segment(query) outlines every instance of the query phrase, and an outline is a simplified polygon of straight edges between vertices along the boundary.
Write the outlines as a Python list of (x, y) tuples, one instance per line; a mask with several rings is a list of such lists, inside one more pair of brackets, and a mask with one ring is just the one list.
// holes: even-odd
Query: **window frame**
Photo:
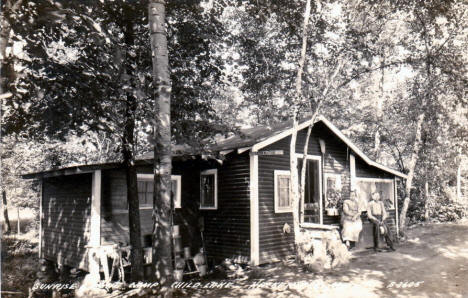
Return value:
[(339, 191), (341, 193), (343, 185), (342, 186), (341, 175), (340, 173), (324, 173), (324, 178), (325, 182), (324, 185), (324, 189), (325, 199), (328, 200), (327, 193), (328, 195), (328, 178), (334, 178), (336, 179), (337, 191)]
[[(138, 192), (138, 182), (145, 181), (150, 181), (154, 183), (154, 175), (152, 174), (141, 174), (137, 173), (137, 194)], [(152, 209), (153, 206), (149, 204), (145, 204), (141, 205), (140, 201), (139, 203), (139, 208), (140, 210), (145, 209)], [(128, 202), (127, 203), (128, 205)]]
[(175, 197), (174, 198), (174, 209), (178, 208), (176, 209), (182, 208), (181, 205), (181, 180), (182, 176), (180, 175), (171, 175), (171, 183), (173, 183), (175, 181), (177, 183), (176, 192), (177, 192)]
[[(275, 213), (291, 213), (293, 210), (292, 201), (290, 197), (291, 177), (291, 172), (288, 170), (274, 170), (274, 205)], [(281, 176), (289, 176), (289, 193), (288, 191), (289, 203), (290, 203), (289, 207), (280, 207), (279, 204), (279, 194), (278, 190), (279, 182), (278, 178)]]
[[(202, 210), (217, 210), (218, 208), (218, 169), (208, 169), (200, 172), (200, 202), (199, 209)], [(214, 175), (214, 206), (204, 206), (202, 205), (203, 201), (202, 194), (202, 187), (201, 182), (202, 184), (202, 176), (207, 176), (209, 175)]]
[[(391, 190), (393, 197), (393, 208), (391, 209), (387, 209), (387, 211), (393, 210), (397, 211), (397, 204), (396, 195), (395, 184), (396, 186), (394, 179), (388, 178), (381, 178), (361, 177), (356, 177), (356, 189), (358, 192), (358, 196), (360, 191), (358, 184), (359, 182), (376, 183), (383, 183), (390, 184), (392, 185)], [(367, 200), (368, 204), (369, 200)]]
[[(302, 224), (323, 225), (323, 213), (324, 209), (323, 192), (323, 182), (324, 176), (323, 178), (322, 163), (322, 157), (318, 155), (316, 155), (306, 154), (306, 160), (313, 160), (318, 161), (318, 167), (319, 189), (319, 223), (310, 223), (304, 222), (304, 216), (302, 215), (300, 219), (300, 223)], [(295, 155), (298, 161), (303, 159), (305, 154), (301, 153), (295, 153)], [(302, 199), (301, 206), (302, 210), (304, 210), (304, 202)], [(298, 179), (300, 179), (300, 175), (301, 175), (300, 171), (298, 171)]]
[[(177, 186), (176, 190), (178, 192), (174, 198), (174, 209), (182, 208), (181, 207), (181, 180), (182, 176), (180, 175), (171, 175), (171, 185), (175, 180), (177, 184)], [(140, 181), (150, 181), (154, 183), (154, 175), (152, 174), (144, 174), (138, 173), (137, 176), (137, 184), (139, 180)], [(151, 209), (153, 208), (152, 203), (150, 207), (147, 203), (146, 203), (145, 205), (139, 205), (139, 209), (142, 210), (147, 209)]]

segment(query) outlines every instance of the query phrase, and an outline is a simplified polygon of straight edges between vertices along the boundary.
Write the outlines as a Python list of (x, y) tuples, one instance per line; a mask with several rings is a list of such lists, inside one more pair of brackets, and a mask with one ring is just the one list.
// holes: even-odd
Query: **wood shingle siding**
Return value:
[(85, 270), (88, 270), (87, 257), (87, 250), (85, 246), (88, 244), (90, 230), (91, 194), (91, 174), (82, 174), (43, 179), (43, 195), (42, 204), (43, 215), (42, 226), (43, 230), (42, 247), (42, 253), (44, 258), (54, 261), (58, 263)]

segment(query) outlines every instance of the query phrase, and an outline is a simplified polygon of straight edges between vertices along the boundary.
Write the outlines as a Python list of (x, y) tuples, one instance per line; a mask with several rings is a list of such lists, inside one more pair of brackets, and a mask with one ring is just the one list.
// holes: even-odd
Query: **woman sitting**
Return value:
[(362, 222), (360, 218), (361, 214), (357, 198), (357, 194), (355, 190), (350, 191), (350, 198), (343, 202), (342, 225), (342, 238), (349, 250), (352, 241), (355, 247), (355, 245), (359, 239), (359, 236), (362, 229)]

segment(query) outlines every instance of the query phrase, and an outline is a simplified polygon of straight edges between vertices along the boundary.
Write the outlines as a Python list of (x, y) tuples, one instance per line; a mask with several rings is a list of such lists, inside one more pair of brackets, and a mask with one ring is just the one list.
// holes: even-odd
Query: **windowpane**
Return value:
[(152, 193), (154, 189), (154, 185), (153, 181), (146, 181), (146, 192), (150, 192)]
[(336, 189), (336, 178), (334, 177), (327, 177), (327, 189)]
[(215, 181), (215, 175), (213, 174), (203, 174), (201, 177), (201, 205), (204, 207), (214, 207), (215, 205), (215, 189), (214, 185)]
[(358, 180), (356, 186), (357, 184), (357, 192), (361, 210), (366, 210), (368, 203), (371, 199), (371, 193), (378, 192), (382, 201), (384, 204), (386, 209), (390, 210), (395, 208), (394, 203), (394, 194), (393, 181), (380, 181), (362, 180)]
[(146, 184), (145, 181), (138, 181), (137, 184), (137, 188), (139, 193), (145, 193), (146, 188)]
[[(320, 168), (320, 164), (318, 160), (311, 160), (307, 160), (305, 187), (304, 212), (304, 222), (320, 223)], [(299, 160), (300, 167), (302, 167), (302, 160)]]
[(152, 205), (153, 197), (153, 191), (154, 185), (153, 181), (150, 181), (146, 179), (145, 180), (141, 180), (137, 181), (137, 185), (139, 202), (140, 207), (143, 206), (147, 206)]
[(177, 180), (173, 179), (175, 180), (171, 180), (171, 197), (175, 199), (176, 197), (177, 199)]
[(142, 202), (146, 201), (145, 200), (145, 194), (143, 193), (138, 193), (138, 195), (139, 203), (142, 204)]
[(288, 207), (290, 206), (289, 193), (289, 184), (290, 180), (289, 176), (283, 175), (279, 176), (278, 177), (278, 192), (279, 196), (278, 205), (280, 207)]

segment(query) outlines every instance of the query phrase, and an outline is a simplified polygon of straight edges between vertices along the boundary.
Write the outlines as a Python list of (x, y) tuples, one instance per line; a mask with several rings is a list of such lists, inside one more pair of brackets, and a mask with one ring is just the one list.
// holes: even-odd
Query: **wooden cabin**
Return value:
[[(228, 138), (211, 147), (223, 160), (206, 158), (201, 155), (181, 154), (173, 157), (172, 187), (174, 198), (174, 224), (179, 225), (183, 246), (190, 247), (192, 254), (197, 253), (202, 245), (201, 225), (206, 254), (210, 260), (217, 262), (227, 258), (256, 265), (280, 260), (294, 253), (294, 232), (284, 228), (286, 223), (293, 228), (292, 208), (288, 190), (290, 180), (289, 155), (295, 153), (301, 165), (306, 132), (311, 120), (299, 124), (296, 152), (290, 153), (291, 123), (284, 123), (274, 127), (257, 127), (245, 130), (239, 135)], [(99, 164), (73, 167), (25, 175), (24, 178), (41, 178), (42, 184), (40, 234), (40, 257), (62, 264), (89, 271), (88, 253), (89, 248), (129, 242), (125, 170), (118, 164)], [(316, 231), (319, 238), (321, 232), (340, 228), (340, 216), (331, 214), (327, 210), (330, 204), (328, 194), (332, 188), (344, 198), (348, 197), (350, 189), (357, 189), (364, 210), (371, 192), (377, 191), (381, 193), (390, 215), (387, 221), (394, 233), (398, 233), (397, 179), (407, 178), (404, 174), (372, 161), (333, 125), (323, 117), (319, 117), (314, 124), (307, 154), (306, 197), (302, 205), (301, 228)], [(150, 246), (152, 227), (152, 199), (153, 193), (152, 156), (145, 156), (137, 161), (142, 239), (143, 246)], [(364, 239), (372, 239), (372, 235), (365, 235)]]

